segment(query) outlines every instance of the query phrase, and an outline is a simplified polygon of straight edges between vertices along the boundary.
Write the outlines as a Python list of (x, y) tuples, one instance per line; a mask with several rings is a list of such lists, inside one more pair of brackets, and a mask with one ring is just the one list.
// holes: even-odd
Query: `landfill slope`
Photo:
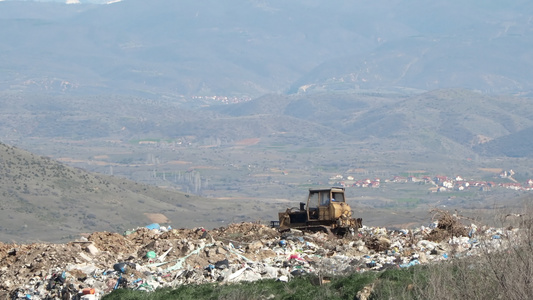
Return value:
[(293, 230), (281, 233), (274, 229), (258, 223), (238, 223), (211, 230), (200, 227), (189, 229), (174, 229), (156, 224), (130, 230), (122, 234), (107, 232), (95, 232), (78, 240), (63, 244), (34, 243), (30, 244), (0, 244), (0, 299), (22, 299), (45, 299), (98, 299), (118, 288), (124, 288), (152, 291), (156, 288), (198, 283), (253, 281), (267, 278), (287, 281), (294, 277), (308, 274), (322, 277), (369, 271), (377, 271), (389, 268), (405, 268), (418, 264), (433, 263), (463, 256), (482, 255), (487, 246), (496, 249), (505, 247), (520, 235), (520, 229), (481, 227), (472, 224), (464, 225), (445, 212), (436, 222), (415, 229), (389, 230), (377, 227), (363, 227), (359, 231), (341, 238), (320, 232), (308, 233)]

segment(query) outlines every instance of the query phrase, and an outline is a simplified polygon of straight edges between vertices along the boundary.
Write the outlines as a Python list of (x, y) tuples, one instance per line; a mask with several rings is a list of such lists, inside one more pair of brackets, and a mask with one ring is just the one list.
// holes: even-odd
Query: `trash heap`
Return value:
[(267, 226), (254, 223), (231, 224), (226, 227), (210, 230), (204, 228), (174, 229), (154, 224), (128, 231), (123, 234), (107, 232), (95, 232), (79, 240), (63, 244), (0, 244), (0, 299), (98, 299), (118, 288), (151, 291), (163, 287), (173, 287), (185, 284), (198, 284), (212, 282), (233, 282), (269, 279), (288, 281), (295, 276), (310, 275), (321, 280), (330, 276), (391, 268), (405, 268), (418, 264), (425, 264), (464, 256), (477, 255), (505, 247), (517, 236), (519, 230), (483, 227), (473, 225), (465, 226), (446, 214), (429, 226), (412, 229), (392, 230), (376, 227), (364, 227), (354, 234), (341, 238), (321, 232), (310, 233), (294, 230), (281, 233)]

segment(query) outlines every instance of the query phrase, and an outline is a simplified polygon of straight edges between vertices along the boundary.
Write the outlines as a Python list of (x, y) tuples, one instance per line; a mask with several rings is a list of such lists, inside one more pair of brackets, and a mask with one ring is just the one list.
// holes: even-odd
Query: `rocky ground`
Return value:
[(446, 260), (456, 257), (486, 253), (486, 249), (504, 248), (520, 230), (515, 228), (490, 228), (472, 224), (466, 225), (450, 214), (442, 213), (439, 219), (426, 227), (393, 231), (376, 227), (363, 227), (357, 232), (341, 238), (323, 233), (307, 233), (295, 230), (282, 233), (265, 225), (250, 223), (233, 224), (212, 230), (202, 228), (186, 229), (173, 229), (155, 224), (122, 233), (96, 232), (80, 239), (66, 244), (0, 244), (0, 299), (98, 299), (117, 288), (125, 288), (149, 291), (162, 287), (211, 282), (253, 281), (268, 278), (286, 281), (297, 275), (314, 274), (319, 285), (329, 276), (389, 268), (402, 268)]

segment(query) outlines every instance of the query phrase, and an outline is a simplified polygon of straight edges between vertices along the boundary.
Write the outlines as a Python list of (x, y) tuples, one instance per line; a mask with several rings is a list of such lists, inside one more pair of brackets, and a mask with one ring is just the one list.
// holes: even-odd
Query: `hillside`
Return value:
[[(518, 97), (490, 96), (464, 89), (444, 89), (408, 96), (391, 96), (381, 95), (371, 96), (358, 94), (340, 93), (288, 96), (271, 96), (258, 98), (252, 101), (227, 107), (213, 107), (221, 113), (231, 116), (242, 116), (259, 114), (277, 119), (280, 114), (287, 118), (295, 118), (324, 126), (336, 131), (336, 136), (343, 139), (347, 137), (361, 141), (376, 143), (389, 150), (398, 150), (408, 146), (409, 151), (420, 153), (430, 152), (455, 155), (474, 155), (479, 147), (473, 147), (490, 141), (506, 138), (518, 143), (521, 136), (527, 135), (527, 131), (521, 132), (533, 125), (531, 99)], [(513, 156), (530, 156), (529, 151), (513, 151)], [(300, 131), (301, 136), (305, 136), (316, 130)], [(325, 142), (330, 142), (331, 135), (321, 135)], [(505, 155), (510, 152), (499, 151), (496, 155)], [(514, 142), (507, 140), (506, 144)]]
[[(220, 204), (215, 200), (203, 198), (177, 191), (166, 190), (116, 177), (89, 173), (81, 169), (70, 167), (46, 157), (42, 157), (4, 144), (0, 144), (0, 207), (0, 217), (3, 221), (0, 228), (0, 241), (51, 241), (70, 240), (84, 233), (95, 231), (104, 231), (121, 232), (131, 228), (153, 223), (167, 224), (176, 228), (198, 226), (215, 227), (235, 219), (239, 211), (243, 209), (242, 205), (229, 201)], [(245, 217), (249, 220), (258, 219), (262, 216), (250, 210)]]
[(477, 146), (474, 148), (480, 153), (484, 155), (494, 156), (521, 157), (529, 157), (533, 156), (533, 146), (531, 143), (531, 138), (533, 135), (533, 127), (529, 127), (524, 129)]
[[(455, 89), (451, 90), (439, 90), (426, 93), (398, 102), (391, 106), (386, 106), (370, 111), (345, 127), (346, 131), (352, 132), (359, 137), (366, 137), (371, 136), (381, 139), (390, 139), (398, 142), (404, 141), (410, 144), (412, 149), (423, 149), (422, 151), (433, 151), (441, 153), (465, 153), (472, 150), (472, 146), (515, 133), (523, 129), (533, 125), (533, 119), (529, 116), (532, 112), (527, 104), (530, 100), (526, 99), (505, 97), (489, 97), (466, 90)], [(514, 111), (516, 107), (522, 107), (521, 112)], [(456, 152), (449, 147), (460, 147)]]
[[(394, 145), (409, 145), (410, 151), (465, 155), (484, 154), (490, 155), (491, 148), (482, 150), (476, 145), (506, 137), (521, 139), (519, 132), (533, 126), (530, 98), (503, 96), (490, 96), (463, 89), (447, 89), (407, 96), (381, 94), (369, 95), (354, 93), (340, 93), (286, 96), (270, 94), (247, 102), (232, 104), (207, 103), (203, 107), (187, 108), (187, 104), (172, 101), (112, 95), (108, 96), (50, 96), (33, 94), (23, 95), (2, 93), (2, 134), (4, 141), (31, 149), (31, 144), (44, 138), (55, 138), (76, 140), (107, 139), (126, 141), (147, 138), (175, 140), (187, 137), (194, 139), (200, 146), (214, 144), (229, 146), (243, 139), (260, 139), (264, 145), (272, 142), (308, 146), (314, 142), (318, 146), (342, 140), (344, 144), (356, 139), (359, 143), (377, 143), (384, 149)], [(527, 150), (523, 153), (514, 151), (512, 157), (529, 156)], [(500, 154), (505, 152), (493, 150)]]

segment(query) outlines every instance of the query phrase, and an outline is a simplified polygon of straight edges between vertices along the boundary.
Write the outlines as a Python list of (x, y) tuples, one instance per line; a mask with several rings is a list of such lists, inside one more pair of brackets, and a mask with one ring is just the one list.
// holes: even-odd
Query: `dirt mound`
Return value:
[(438, 210), (433, 210), (434, 216), (434, 220), (437, 216), (438, 220), (438, 224), (436, 228), (431, 231), (428, 235), (428, 240), (438, 242), (452, 238), (450, 237), (468, 236), (468, 230), (466, 226), (460, 221), (460, 217), (456, 214), (452, 215), (448, 211)]
[(256, 223), (252, 223), (242, 222), (244, 223), (231, 224), (226, 227), (221, 227), (210, 232), (215, 238), (223, 240), (232, 240), (240, 242), (250, 242), (259, 240), (264, 239), (270, 239), (279, 237), (280, 233), (276, 230), (265, 225)]
[(92, 242), (97, 248), (103, 251), (108, 251), (114, 253), (130, 252), (133, 248), (130, 242), (123, 236), (117, 233), (103, 232), (96, 232), (88, 236), (88, 241)]

